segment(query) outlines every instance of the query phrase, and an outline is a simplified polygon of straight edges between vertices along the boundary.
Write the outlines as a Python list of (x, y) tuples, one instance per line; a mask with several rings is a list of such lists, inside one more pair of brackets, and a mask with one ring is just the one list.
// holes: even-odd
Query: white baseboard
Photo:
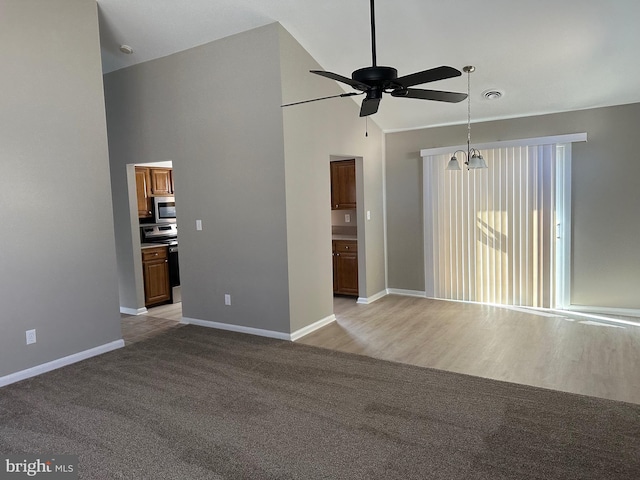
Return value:
[(595, 306), (575, 305), (571, 305), (565, 310), (571, 311), (588, 313), (605, 314), (622, 316), (631, 317), (640, 317), (640, 309), (617, 308), (613, 307), (601, 307)]
[(389, 288), (386, 290), (387, 294), (392, 294), (404, 296), (418, 297), (422, 298), (426, 298), (426, 292), (424, 291), (420, 291), (400, 289)]
[(372, 303), (381, 298), (387, 295), (387, 290), (383, 290), (369, 297), (358, 297), (357, 302), (359, 304), (368, 304)]
[(280, 332), (237, 325), (184, 317), (180, 320), (182, 324), (191, 324), (211, 328), (272, 338), (291, 341), (294, 341), (326, 325), (335, 321), (336, 317), (333, 314), (312, 324), (290, 333)]
[(1, 377), (0, 378), (0, 387), (4, 386), (29, 378), (84, 360), (125, 346), (124, 340), (117, 340), (112, 342), (77, 353), (24, 370)]
[(291, 341), (294, 341), (307, 335), (318, 329), (323, 327), (337, 320), (334, 314), (331, 315), (312, 324), (295, 331), (291, 333), (290, 338)]
[(143, 314), (148, 313), (148, 311), (146, 307), (139, 308), (137, 309), (133, 309), (125, 307), (120, 306), (120, 313), (124, 314), (133, 315), (139, 315)]
[(290, 340), (290, 334), (286, 333), (243, 326), (198, 319), (186, 317), (182, 317), (181, 323), (185, 324), (189, 324), (211, 328), (249, 334), (285, 340)]

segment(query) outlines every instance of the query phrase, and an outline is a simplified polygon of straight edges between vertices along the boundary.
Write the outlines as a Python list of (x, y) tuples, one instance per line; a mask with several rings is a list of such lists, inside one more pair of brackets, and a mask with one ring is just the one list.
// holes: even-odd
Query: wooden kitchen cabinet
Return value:
[(350, 160), (336, 161), (330, 162), (331, 182), (331, 197), (333, 210), (342, 209), (356, 209), (356, 178), (355, 159)]
[(146, 248), (142, 250), (143, 275), (144, 279), (145, 303), (147, 307), (167, 302), (171, 299), (171, 293), (169, 277), (168, 254), (168, 246), (160, 246), (156, 247)]
[(151, 185), (152, 195), (159, 196), (166, 196), (175, 194), (174, 193), (172, 175), (172, 169), (168, 168), (150, 168)]
[(147, 167), (135, 166), (136, 189), (138, 208), (138, 218), (153, 218), (153, 196), (174, 196), (175, 192), (173, 178), (173, 173), (171, 168)]
[(136, 187), (138, 210), (138, 218), (149, 218), (153, 217), (151, 191), (151, 179), (149, 169), (150, 168), (136, 167), (135, 172)]
[(333, 272), (334, 294), (358, 296), (358, 265), (357, 244), (357, 240), (333, 240)]

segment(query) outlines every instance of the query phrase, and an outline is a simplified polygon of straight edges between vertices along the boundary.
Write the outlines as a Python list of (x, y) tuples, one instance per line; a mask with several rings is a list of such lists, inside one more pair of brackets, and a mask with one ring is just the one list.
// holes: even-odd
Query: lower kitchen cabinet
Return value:
[(334, 294), (358, 296), (358, 268), (357, 241), (353, 240), (333, 240), (333, 274)]
[(168, 247), (163, 246), (147, 248), (142, 250), (142, 256), (144, 283), (145, 299), (145, 307), (167, 302), (171, 299), (171, 293), (169, 277), (168, 254)]

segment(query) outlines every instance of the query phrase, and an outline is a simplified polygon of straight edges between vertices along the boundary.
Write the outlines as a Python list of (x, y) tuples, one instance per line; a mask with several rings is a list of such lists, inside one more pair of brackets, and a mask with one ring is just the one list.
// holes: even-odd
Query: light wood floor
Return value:
[(169, 329), (178, 327), (182, 325), (180, 321), (182, 317), (182, 307), (181, 303), (162, 305), (157, 307), (149, 308), (147, 313), (135, 316), (125, 314), (121, 314), (121, 328), (123, 339), (126, 345), (150, 338), (166, 331)]
[[(333, 300), (337, 321), (298, 340), (299, 343), (416, 365), (528, 385), (640, 404), (640, 326), (614, 326), (588, 321), (582, 317), (569, 318), (536, 314), (498, 307), (389, 295), (369, 305), (359, 305), (349, 297), (337, 297)], [(181, 313), (179, 304), (150, 310), (146, 320), (136, 317), (122, 319), (137, 326), (129, 341), (136, 341), (166, 329), (178, 326)], [(163, 314), (168, 317), (168, 323), (161, 323)]]
[(300, 339), (299, 343), (366, 355), (372, 357), (488, 378), (640, 404), (640, 327), (630, 326), (620, 327), (586, 321), (583, 317), (566, 318), (549, 316), (483, 305), (389, 295), (369, 305), (358, 305), (350, 298), (336, 298), (334, 304), (337, 321)]

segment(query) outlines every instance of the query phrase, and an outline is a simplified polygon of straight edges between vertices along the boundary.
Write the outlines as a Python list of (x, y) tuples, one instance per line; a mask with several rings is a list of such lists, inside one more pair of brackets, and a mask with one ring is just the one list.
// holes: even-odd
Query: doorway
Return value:
[[(178, 246), (178, 229), (176, 203), (176, 194), (172, 161), (157, 162), (132, 165), (135, 173), (135, 190), (137, 207), (137, 221), (131, 221), (134, 252), (140, 252), (140, 262), (134, 257), (136, 268), (141, 264), (141, 269), (136, 276), (136, 290), (143, 293), (144, 312), (147, 308), (170, 304), (182, 304)], [(130, 207), (131, 212), (136, 211)], [(133, 203), (131, 196), (129, 201)]]
[(332, 250), (333, 290), (334, 297), (338, 296), (357, 300), (360, 290), (360, 261), (358, 251), (358, 226), (359, 222), (358, 207), (358, 196), (357, 179), (358, 163), (356, 158), (332, 157), (330, 161), (331, 215)]

